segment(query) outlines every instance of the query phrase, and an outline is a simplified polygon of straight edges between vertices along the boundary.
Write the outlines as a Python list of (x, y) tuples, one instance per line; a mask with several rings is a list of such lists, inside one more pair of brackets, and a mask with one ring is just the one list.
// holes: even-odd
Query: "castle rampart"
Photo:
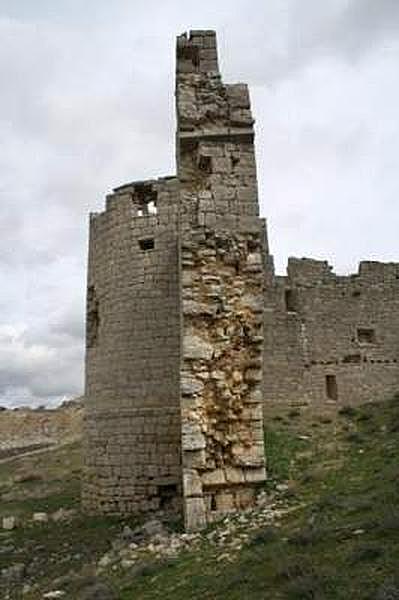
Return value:
[(94, 512), (132, 513), (181, 503), (179, 375), (180, 340), (179, 331), (179, 298), (177, 254), (178, 208), (179, 195), (177, 181), (174, 177), (128, 184), (117, 189), (107, 199), (105, 212), (91, 216), (88, 272), (86, 390), (86, 433), (85, 437), (86, 479), (83, 488), (83, 497), (86, 508)]
[(231, 511), (254, 505), (256, 489), (266, 478), (263, 438), (262, 406), (263, 350), (263, 292), (268, 254), (265, 224), (259, 217), (253, 127), (248, 91), (246, 85), (224, 85), (218, 70), (216, 36), (212, 31), (197, 31), (178, 37), (176, 67), (177, 134), (176, 139), (177, 177), (133, 183), (119, 187), (107, 199), (105, 212), (91, 217), (87, 299), (86, 420), (86, 473), (83, 488), (84, 505), (92, 512), (129, 513), (183, 506), (186, 529), (196, 529)]
[(126, 514), (164, 509), (182, 512), (187, 530), (199, 528), (231, 511), (254, 506), (257, 487), (266, 479), (263, 433), (263, 407), (278, 405), (309, 405), (317, 409), (383, 399), (399, 390), (399, 264), (362, 261), (357, 274), (338, 277), (326, 261), (290, 258), (286, 276), (275, 276), (268, 246), (265, 221), (259, 217), (253, 121), (247, 85), (224, 83), (219, 72), (215, 32), (201, 29), (178, 37), (176, 53), (176, 176), (130, 183), (117, 188), (107, 197), (105, 211), (91, 216), (88, 271), (86, 353), (86, 390), (84, 507), (91, 512)]
[(384, 399), (397, 391), (399, 382), (399, 330), (396, 324), (399, 316), (399, 263), (360, 262), (358, 273), (347, 276), (336, 276), (326, 261), (293, 258), (288, 261), (287, 277), (275, 277), (273, 285), (265, 291), (265, 327), (266, 335), (264, 357), (265, 380), (264, 395), (265, 403), (276, 402), (311, 405), (319, 408), (328, 404), (356, 404), (366, 401)]

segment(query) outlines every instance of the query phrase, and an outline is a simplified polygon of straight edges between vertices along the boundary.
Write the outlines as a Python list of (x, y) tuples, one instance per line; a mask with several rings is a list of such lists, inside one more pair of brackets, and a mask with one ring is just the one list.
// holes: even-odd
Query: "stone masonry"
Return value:
[(265, 294), (264, 400), (268, 404), (308, 405), (318, 410), (328, 406), (332, 407), (386, 399), (399, 391), (399, 264), (361, 261), (358, 273), (347, 276), (336, 276), (327, 262), (310, 259), (298, 259), (290, 258), (286, 277), (274, 277)]
[(88, 512), (121, 514), (142, 513), (161, 509), (183, 514), (187, 530), (197, 529), (231, 511), (253, 506), (257, 489), (266, 478), (263, 438), (263, 406), (280, 404), (309, 405), (319, 408), (383, 399), (399, 390), (399, 264), (362, 262), (357, 274), (346, 277), (336, 276), (325, 261), (290, 258), (286, 277), (276, 276), (268, 247), (265, 221), (259, 217), (253, 121), (246, 84), (224, 85), (219, 72), (215, 32), (200, 30), (178, 36), (176, 54), (176, 176), (124, 184), (107, 197), (105, 212), (91, 215), (88, 268), (86, 354), (85, 476), (83, 483), (83, 504)]
[(263, 361), (263, 295), (268, 253), (264, 221), (259, 218), (252, 118), (246, 85), (223, 85), (218, 68), (216, 38), (214, 31), (193, 31), (178, 37), (176, 83), (177, 131), (176, 142), (177, 176), (123, 185), (107, 198), (105, 213), (91, 215), (88, 269), (86, 387), (84, 507), (90, 512), (129, 514), (160, 509), (182, 511), (187, 529), (197, 529), (228, 512), (253, 505), (257, 487), (266, 480), (262, 412)]

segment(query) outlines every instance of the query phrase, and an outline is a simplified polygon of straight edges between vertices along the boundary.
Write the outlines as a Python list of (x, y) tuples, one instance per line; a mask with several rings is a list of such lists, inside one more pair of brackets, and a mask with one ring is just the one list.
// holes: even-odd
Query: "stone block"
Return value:
[(242, 469), (231, 467), (225, 467), (225, 474), (226, 482), (228, 483), (232, 483), (237, 484), (244, 483), (245, 480), (244, 475)]
[(257, 468), (249, 469), (245, 470), (245, 481), (249, 482), (250, 483), (258, 483), (266, 480), (266, 471), (265, 467), (261, 467)]
[(216, 496), (216, 507), (219, 512), (223, 514), (234, 511), (235, 510), (234, 497), (232, 493), (224, 492), (219, 492)]
[(204, 499), (202, 498), (185, 498), (184, 505), (185, 529), (188, 531), (194, 531), (202, 529), (207, 523), (206, 513)]
[(196, 470), (191, 470), (183, 469), (183, 488), (185, 497), (195, 497), (202, 496), (202, 482), (201, 478)]
[(186, 421), (182, 423), (182, 447), (183, 451), (190, 451), (200, 450), (206, 448), (206, 440), (198, 424), (194, 424)]
[(226, 483), (226, 478), (225, 473), (223, 469), (219, 468), (212, 471), (206, 471), (201, 474), (201, 479), (204, 486), (217, 486), (222, 485)]
[(212, 358), (214, 349), (212, 344), (202, 338), (197, 334), (191, 331), (185, 333), (183, 340), (183, 356), (185, 359), (198, 360), (209, 360)]
[(17, 517), (13, 516), (9, 516), (7, 517), (3, 517), (2, 520), (2, 528), (5, 530), (10, 530), (8, 531), (15, 529), (18, 523)]

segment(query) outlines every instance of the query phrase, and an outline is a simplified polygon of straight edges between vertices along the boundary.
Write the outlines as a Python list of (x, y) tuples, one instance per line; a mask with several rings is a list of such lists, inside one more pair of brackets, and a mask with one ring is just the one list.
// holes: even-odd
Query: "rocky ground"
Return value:
[(399, 400), (392, 400), (384, 405), (342, 410), (336, 415), (313, 415), (303, 408), (285, 408), (270, 415), (266, 428), (269, 480), (259, 495), (257, 508), (240, 514), (231, 514), (221, 522), (195, 534), (183, 533), (181, 522), (161, 513), (143, 520), (90, 517), (81, 514), (79, 504), (81, 464), (80, 442), (62, 444), (41, 452), (24, 454), (0, 464), (0, 597), (5, 600), (55, 598), (70, 600), (223, 599), (236, 600), (250, 598), (393, 600), (399, 599), (397, 568), (399, 562), (399, 498), (397, 460), (399, 445)]

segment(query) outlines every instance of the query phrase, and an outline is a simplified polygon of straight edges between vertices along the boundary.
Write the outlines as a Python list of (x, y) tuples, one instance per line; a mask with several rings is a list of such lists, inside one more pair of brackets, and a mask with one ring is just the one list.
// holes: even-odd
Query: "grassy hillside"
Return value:
[[(0, 516), (17, 515), (23, 524), (14, 530), (0, 533), (0, 570), (15, 564), (23, 564), (25, 569), (23, 581), (0, 580), (2, 588), (1, 598), (25, 598), (35, 600), (43, 597), (43, 591), (64, 590), (64, 598), (95, 598), (80, 591), (90, 578), (99, 577), (115, 590), (114, 597), (122, 600), (153, 599), (172, 600), (203, 599), (316, 599), (399, 600), (399, 397), (384, 404), (368, 405), (358, 409), (342, 409), (338, 415), (327, 417), (312, 416), (306, 411), (287, 409), (269, 418), (266, 439), (270, 478), (266, 491), (275, 511), (273, 519), (262, 521), (255, 512), (240, 521), (236, 516), (198, 536), (194, 545), (187, 544), (172, 557), (155, 559), (153, 551), (143, 552), (136, 561), (106, 561), (100, 574), (97, 567), (100, 559), (115, 543), (126, 521), (82, 517), (78, 511), (80, 462), (78, 445), (0, 465)], [(31, 520), (31, 512), (44, 510), (50, 515), (60, 508), (76, 510), (65, 520), (35, 525)], [(233, 532), (237, 539), (228, 541)]]

